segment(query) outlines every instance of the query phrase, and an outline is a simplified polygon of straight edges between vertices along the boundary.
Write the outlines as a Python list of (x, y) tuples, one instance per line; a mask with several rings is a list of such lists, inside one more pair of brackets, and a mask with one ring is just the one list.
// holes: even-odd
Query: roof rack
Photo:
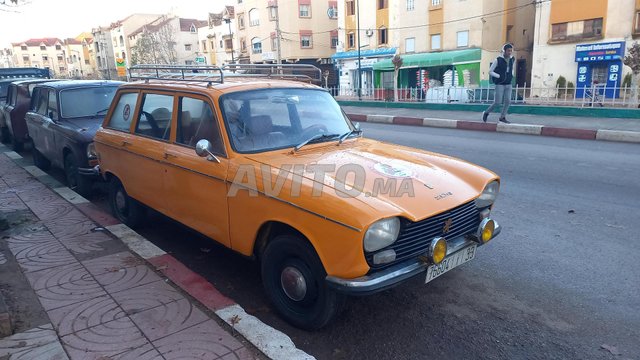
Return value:
[(192, 82), (204, 82), (210, 85), (213, 83), (224, 83), (224, 77), (230, 77), (270, 78), (303, 81), (314, 83), (320, 83), (322, 79), (322, 73), (320, 69), (313, 65), (309, 64), (229, 64), (221, 67), (206, 65), (174, 65), (152, 64), (142, 64), (132, 66), (128, 69), (130, 80), (148, 80), (152, 79), (159, 80), (187, 81)]
[(264, 77), (313, 82), (321, 83), (322, 79), (322, 73), (320, 69), (313, 65), (309, 64), (229, 64), (222, 67), (226, 77)]
[(223, 70), (217, 66), (195, 65), (171, 65), (149, 64), (141, 64), (139, 65), (134, 65), (129, 68), (129, 76), (131, 80), (146, 80), (155, 79), (181, 81), (200, 82), (205, 82), (209, 84), (214, 83), (224, 83), (224, 77)]

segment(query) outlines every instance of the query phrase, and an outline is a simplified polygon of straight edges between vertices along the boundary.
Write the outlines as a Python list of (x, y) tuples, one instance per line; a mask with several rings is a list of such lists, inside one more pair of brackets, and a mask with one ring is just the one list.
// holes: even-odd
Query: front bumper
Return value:
[[(383, 291), (399, 284), (415, 276), (425, 273), (431, 264), (418, 259), (414, 259), (393, 266), (383, 270), (353, 279), (345, 279), (327, 275), (326, 279), (328, 286), (336, 291), (347, 295), (358, 296), (368, 295)], [(464, 237), (460, 237), (447, 241), (447, 257), (461, 250), (474, 243), (477, 243)], [(501, 226), (496, 222), (496, 226), (493, 235), (492, 239), (501, 233)]]
[(78, 173), (83, 176), (100, 178), (100, 174), (99, 165), (97, 165), (91, 168), (78, 168)]

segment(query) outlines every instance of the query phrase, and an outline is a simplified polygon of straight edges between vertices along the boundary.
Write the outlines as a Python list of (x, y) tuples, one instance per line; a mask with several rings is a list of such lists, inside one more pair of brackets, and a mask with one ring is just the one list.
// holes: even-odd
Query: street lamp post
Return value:
[(233, 45), (233, 35), (231, 27), (231, 18), (229, 17), (223, 18), (223, 20), (228, 24), (230, 40), (231, 40), (231, 63), (235, 63), (234, 54), (233, 55), (234, 50)]
[(362, 100), (361, 83), (362, 82), (361, 75), (361, 53), (360, 30), (360, 22), (359, 1), (361, 0), (357, 0), (356, 4), (357, 8), (356, 13), (357, 11), (357, 35), (358, 57), (358, 73), (357, 71), (358, 79), (357, 83), (358, 87), (358, 96), (360, 102)]

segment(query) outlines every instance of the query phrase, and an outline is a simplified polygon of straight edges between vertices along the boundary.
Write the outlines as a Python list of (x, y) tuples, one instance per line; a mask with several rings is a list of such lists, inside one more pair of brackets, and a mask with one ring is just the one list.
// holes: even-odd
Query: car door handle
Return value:
[(127, 141), (122, 141), (122, 142), (121, 146), (125, 147), (131, 145), (131, 143)]
[(179, 157), (178, 156), (178, 154), (170, 151), (166, 151), (164, 154), (164, 159), (175, 158)]

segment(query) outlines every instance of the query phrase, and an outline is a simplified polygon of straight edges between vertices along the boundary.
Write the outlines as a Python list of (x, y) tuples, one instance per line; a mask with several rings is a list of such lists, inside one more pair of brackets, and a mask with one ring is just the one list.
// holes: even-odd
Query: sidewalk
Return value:
[(491, 113), (487, 123), (482, 123), (482, 112), (433, 110), (421, 109), (373, 107), (341, 106), (353, 121), (361, 121), (424, 126), (443, 127), (476, 130), (518, 133), (534, 135), (554, 136), (587, 139), (634, 142), (640, 142), (640, 110), (638, 110), (639, 119), (611, 118), (590, 118), (584, 117), (508, 114), (507, 118), (512, 124), (496, 123), (500, 113)]
[[(9, 229), (0, 229), (0, 272), (26, 285), (24, 297), (36, 297), (35, 305), (17, 304), (19, 333), (0, 339), (0, 359), (165, 359), (184, 358), (207, 359), (266, 359), (265, 354), (273, 358), (311, 358), (297, 349), (290, 339), (247, 314), (235, 303), (218, 292), (210, 283), (146, 240), (40, 170), (24, 162), (19, 155), (0, 145), (0, 217), (7, 220)], [(19, 289), (10, 289), (13, 283), (0, 278), (2, 291), (19, 297)], [(0, 315), (0, 327), (10, 325)]]

